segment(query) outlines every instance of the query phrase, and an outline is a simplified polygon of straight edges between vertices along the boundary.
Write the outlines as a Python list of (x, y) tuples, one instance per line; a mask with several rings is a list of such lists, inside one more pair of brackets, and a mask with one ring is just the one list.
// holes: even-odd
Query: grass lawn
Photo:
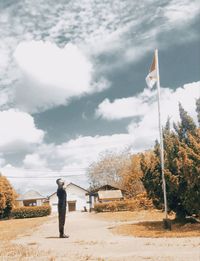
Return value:
[(18, 245), (11, 242), (19, 236), (27, 236), (29, 235), (47, 220), (50, 218), (48, 217), (41, 217), (39, 218), (18, 219), (4, 220), (0, 221), (0, 255), (1, 259), (0, 260), (27, 260), (27, 258), (31, 258), (31, 260), (37, 257), (41, 258), (41, 260), (45, 260), (52, 261), (56, 259), (49, 253), (43, 252), (38, 250), (37, 243), (33, 242), (30, 246)]
[[(160, 211), (156, 210), (143, 210), (141, 211), (136, 211), (132, 212), (128, 211), (120, 212), (108, 212), (95, 214), (97, 218), (105, 220), (109, 220), (114, 222), (118, 222), (123, 223), (111, 228), (112, 232), (118, 234), (130, 236), (141, 237), (150, 237), (154, 238), (161, 237), (200, 237), (200, 223), (192, 224), (188, 223), (184, 225), (180, 224), (172, 224), (172, 230), (170, 231), (163, 229), (163, 223), (164, 213)], [(175, 218), (173, 214), (168, 217), (172, 220)], [(126, 224), (127, 221), (130, 224)], [(133, 223), (129, 222), (133, 221)]]
[(138, 237), (144, 237), (153, 238), (166, 237), (170, 238), (175, 237), (173, 238), (188, 237), (200, 237), (200, 224), (189, 224), (189, 223), (184, 225), (178, 224), (172, 224), (172, 230), (170, 231), (164, 229), (163, 226), (163, 222), (161, 221), (148, 221), (144, 222), (140, 222), (136, 224), (126, 224), (115, 227), (112, 231), (115, 233), (123, 235), (133, 236)]
[[(164, 216), (163, 212), (162, 212), (158, 210), (139, 210), (137, 211), (128, 211), (110, 212), (106, 212), (95, 214), (97, 218), (99, 218), (103, 220), (106, 220), (118, 222), (135, 221), (147, 221), (162, 220)], [(171, 213), (170, 218), (174, 218), (174, 215), (172, 214)]]
[(37, 227), (44, 223), (47, 219), (48, 221), (48, 217), (38, 217), (40, 218), (35, 218), (19, 219), (1, 220), (0, 223), (0, 232), (1, 230), (0, 236), (0, 240), (6, 241), (15, 239), (18, 236), (25, 235), (36, 229), (37, 229)]

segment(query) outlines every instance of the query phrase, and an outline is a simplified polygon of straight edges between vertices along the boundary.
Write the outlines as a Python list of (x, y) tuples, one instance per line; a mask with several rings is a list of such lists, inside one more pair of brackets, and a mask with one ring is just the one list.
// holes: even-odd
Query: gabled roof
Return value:
[[(66, 186), (66, 188), (71, 185), (75, 186), (85, 191), (86, 192), (87, 192), (89, 191), (84, 188), (80, 186), (75, 184), (75, 183), (70, 182), (70, 184), (69, 182)], [(55, 192), (53, 193), (49, 196), (47, 197), (49, 198), (57, 193)]]
[(119, 199), (123, 198), (121, 190), (105, 190), (107, 191), (103, 190), (105, 191), (98, 191), (98, 196), (100, 200), (105, 199)]
[(17, 201), (26, 200), (41, 199), (45, 199), (47, 198), (43, 196), (38, 192), (34, 190), (30, 190), (28, 191), (22, 195), (20, 195), (17, 199)]
[(72, 182), (71, 181), (68, 185), (67, 183), (67, 188), (69, 185), (73, 185), (85, 191), (86, 192), (88, 192), (88, 190)]
[(99, 191), (115, 190), (122, 190), (119, 188), (115, 187), (108, 184), (106, 185), (104, 185), (100, 187), (94, 189), (89, 192), (91, 193), (95, 193)]

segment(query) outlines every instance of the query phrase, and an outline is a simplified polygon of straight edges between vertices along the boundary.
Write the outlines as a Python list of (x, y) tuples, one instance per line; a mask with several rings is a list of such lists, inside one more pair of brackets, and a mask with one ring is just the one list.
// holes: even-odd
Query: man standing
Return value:
[(64, 184), (65, 184), (63, 180), (59, 178), (59, 179), (56, 180), (56, 182), (58, 186), (57, 192), (58, 200), (58, 212), (59, 224), (59, 228), (60, 238), (68, 238), (69, 236), (64, 234), (65, 217), (66, 215), (66, 206), (67, 196), (66, 192), (64, 188)]

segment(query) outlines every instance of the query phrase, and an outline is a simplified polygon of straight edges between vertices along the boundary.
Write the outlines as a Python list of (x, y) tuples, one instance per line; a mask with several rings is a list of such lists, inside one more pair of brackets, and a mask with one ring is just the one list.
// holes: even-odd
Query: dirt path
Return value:
[(200, 238), (137, 238), (125, 236), (120, 236), (112, 234), (109, 228), (115, 226), (117, 222), (99, 220), (94, 214), (86, 213), (76, 213), (67, 214), (66, 230), (70, 237), (69, 239), (62, 239), (58, 238), (57, 217), (52, 218), (31, 235), (16, 239), (14, 243), (30, 246), (34, 245), (43, 250), (51, 251), (51, 256), (57, 257), (53, 260), (77, 261), (85, 260), (114, 261), (112, 260), (121, 261), (133, 260), (136, 261), (146, 260), (163, 261), (200, 261), (200, 247), (199, 249)]

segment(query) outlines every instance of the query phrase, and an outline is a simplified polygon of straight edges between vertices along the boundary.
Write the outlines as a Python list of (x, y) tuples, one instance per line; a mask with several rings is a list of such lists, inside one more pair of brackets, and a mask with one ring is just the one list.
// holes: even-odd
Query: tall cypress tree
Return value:
[[(183, 108), (180, 103), (179, 107), (180, 117), (181, 121), (177, 124), (174, 124), (174, 130), (170, 129), (169, 119), (164, 129), (164, 145), (165, 167), (166, 188), (167, 192), (168, 206), (169, 211), (173, 210), (177, 215), (177, 219), (184, 219), (186, 215), (199, 214), (200, 208), (200, 200), (199, 202), (200, 194), (200, 131), (196, 126), (193, 120)], [(148, 194), (153, 200), (154, 205), (157, 207), (163, 206), (162, 180), (160, 164), (160, 149), (157, 141), (154, 148), (154, 155), (151, 162), (142, 161), (141, 164), (144, 176), (142, 180)]]
[(179, 104), (179, 113), (181, 121), (177, 124), (174, 123), (174, 128), (179, 137), (180, 141), (184, 141), (187, 142), (187, 136), (188, 132), (193, 134), (194, 136), (197, 127), (194, 121), (188, 114), (184, 109), (181, 104), (180, 102)]
[(200, 128), (200, 98), (198, 98), (196, 102), (196, 109), (197, 115), (199, 126)]

